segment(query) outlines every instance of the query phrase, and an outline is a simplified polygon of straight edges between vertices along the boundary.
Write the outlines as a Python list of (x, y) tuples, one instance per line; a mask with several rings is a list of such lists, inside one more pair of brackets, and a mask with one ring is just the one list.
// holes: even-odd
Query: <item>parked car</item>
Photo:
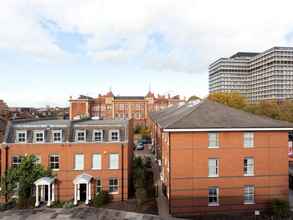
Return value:
[(136, 146), (136, 150), (144, 150), (144, 145), (140, 143)]
[(139, 142), (143, 144), (151, 144), (152, 142), (153, 141), (149, 138), (144, 138), (146, 139), (141, 139)]

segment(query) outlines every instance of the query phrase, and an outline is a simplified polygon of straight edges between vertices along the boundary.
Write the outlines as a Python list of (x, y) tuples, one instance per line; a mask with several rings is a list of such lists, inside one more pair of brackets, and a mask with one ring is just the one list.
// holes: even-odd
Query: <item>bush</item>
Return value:
[(272, 211), (274, 216), (279, 217), (287, 217), (289, 214), (289, 205), (288, 201), (281, 200), (277, 199), (274, 199), (272, 202)]
[(69, 208), (74, 208), (75, 206), (72, 200), (69, 201), (65, 202), (64, 201), (63, 208), (64, 208), (71, 209)]
[(65, 203), (60, 201), (57, 201), (53, 202), (53, 204), (49, 207), (54, 208), (63, 208)]
[(25, 198), (19, 197), (16, 203), (17, 208), (22, 209), (30, 208), (34, 208), (35, 202), (35, 197), (30, 197), (26, 199)]
[(137, 203), (137, 208), (140, 209), (145, 201), (147, 200), (147, 193), (145, 189), (146, 188), (136, 188), (135, 194)]
[(97, 207), (98, 208), (110, 202), (110, 196), (108, 192), (107, 191), (103, 191), (99, 193), (94, 197), (93, 202), (93, 206)]
[(8, 201), (10, 202), (5, 203), (1, 203), (0, 206), (0, 211), (3, 211), (17, 207), (16, 206), (16, 200), (14, 199), (12, 200)]
[(141, 130), (142, 130), (142, 126), (141, 125), (137, 125), (134, 130), (135, 135), (136, 134), (140, 134)]

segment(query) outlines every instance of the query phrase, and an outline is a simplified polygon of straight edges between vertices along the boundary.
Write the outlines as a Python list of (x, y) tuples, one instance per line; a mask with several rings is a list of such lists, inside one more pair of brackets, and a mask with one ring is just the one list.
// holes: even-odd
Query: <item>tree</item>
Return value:
[(1, 194), (6, 195), (10, 198), (16, 193), (18, 194), (18, 198), (17, 202), (20, 208), (24, 208), (31, 204), (27, 203), (32, 199), (32, 193), (35, 181), (40, 178), (46, 176), (51, 176), (51, 171), (44, 169), (44, 167), (37, 163), (37, 158), (33, 155), (28, 156), (24, 156), (21, 161), (20, 165), (16, 167), (12, 167), (7, 170), (4, 176), (1, 177)]
[(217, 102), (239, 109), (243, 109), (247, 106), (247, 102), (246, 98), (241, 95), (240, 93), (236, 92), (214, 92), (216, 93), (211, 93), (208, 97), (208, 99), (213, 101)]
[(190, 101), (200, 100), (200, 98), (198, 96), (194, 95), (192, 96), (188, 99), (188, 103)]

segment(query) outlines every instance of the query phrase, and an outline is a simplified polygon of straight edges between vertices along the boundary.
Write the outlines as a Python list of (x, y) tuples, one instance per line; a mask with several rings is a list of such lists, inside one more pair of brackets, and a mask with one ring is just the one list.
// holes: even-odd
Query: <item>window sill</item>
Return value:
[(210, 207), (215, 207), (219, 206), (219, 203), (211, 203), (207, 205)]
[(75, 171), (83, 171), (85, 169), (72, 169)]
[(212, 147), (208, 146), (208, 149), (217, 149), (221, 147), (218, 146)]
[(254, 202), (245, 202), (242, 204), (247, 205), (254, 205), (256, 203)]
[(120, 193), (118, 192), (109, 192), (110, 195), (118, 195)]
[(245, 177), (253, 177), (255, 175), (253, 174), (244, 174)]
[(100, 168), (92, 168), (92, 170), (103, 170)]
[(107, 168), (110, 170), (119, 170), (119, 168)]
[(249, 146), (244, 146), (245, 149), (249, 148), (247, 149), (251, 148), (254, 148), (254, 146), (251, 146), (247, 147)]
[(50, 169), (53, 171), (59, 171), (61, 169)]
[(214, 175), (216, 176), (208, 176), (208, 178), (216, 178), (220, 176), (218, 175)]

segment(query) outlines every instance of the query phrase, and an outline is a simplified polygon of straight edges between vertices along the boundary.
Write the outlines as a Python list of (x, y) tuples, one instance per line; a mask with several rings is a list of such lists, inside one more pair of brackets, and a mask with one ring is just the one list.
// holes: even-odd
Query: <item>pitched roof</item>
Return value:
[(293, 131), (293, 124), (285, 121), (276, 120), (269, 118), (256, 115), (240, 110), (232, 108), (222, 104), (205, 99), (206, 100), (194, 102), (190, 102), (176, 109), (171, 107), (159, 112), (151, 114), (151, 118), (158, 123), (161, 128), (168, 129), (197, 129), (234, 128), (292, 128)]

